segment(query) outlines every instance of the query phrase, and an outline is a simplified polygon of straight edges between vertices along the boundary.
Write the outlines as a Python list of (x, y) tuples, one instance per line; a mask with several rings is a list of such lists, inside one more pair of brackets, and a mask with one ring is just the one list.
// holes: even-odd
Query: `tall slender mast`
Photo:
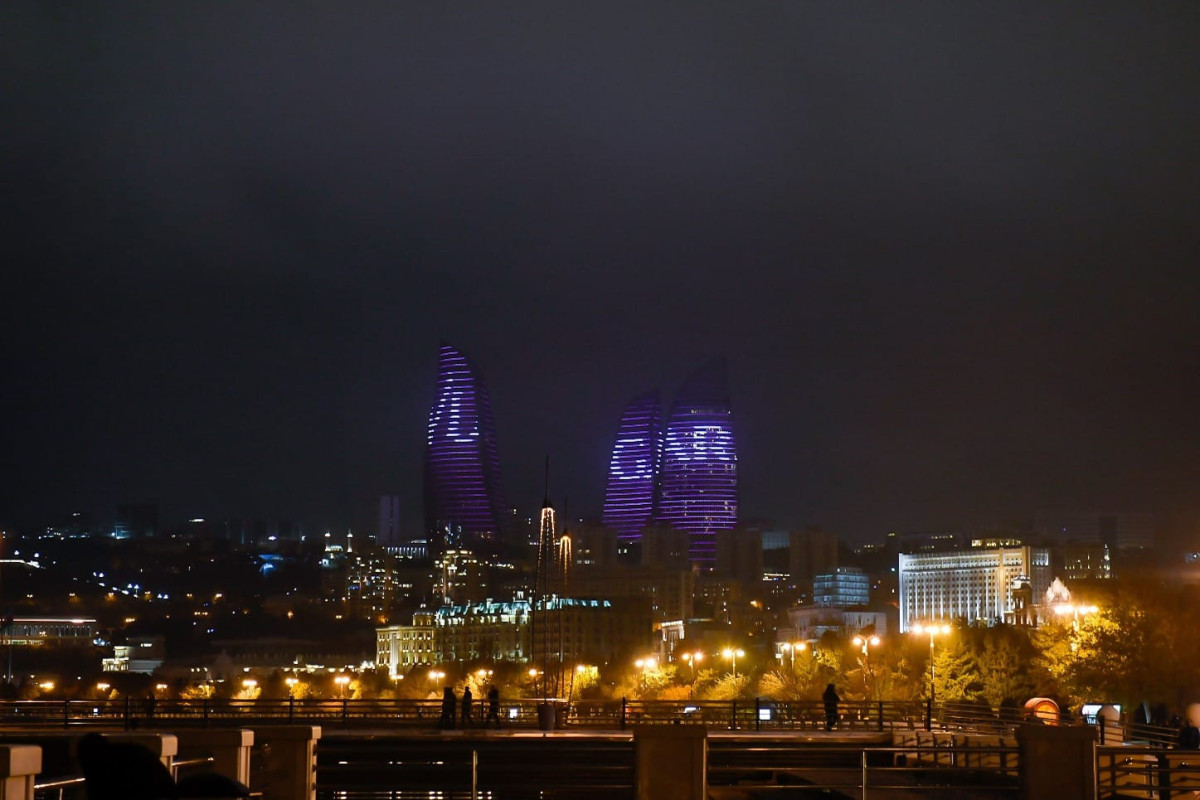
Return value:
[(547, 698), (547, 673), (549, 654), (549, 632), (544, 615), (551, 595), (555, 588), (552, 576), (555, 570), (555, 513), (549, 495), (549, 456), (545, 458), (545, 496), (541, 512), (533, 609), (533, 642), (537, 642), (538, 627), (536, 623), (539, 610), (542, 615), (541, 634), (542, 674), (542, 697)]

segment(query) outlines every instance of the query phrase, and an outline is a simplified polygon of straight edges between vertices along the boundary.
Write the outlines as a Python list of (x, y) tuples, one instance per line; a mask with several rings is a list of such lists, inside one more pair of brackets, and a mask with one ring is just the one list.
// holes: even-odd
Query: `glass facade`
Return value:
[(715, 537), (717, 532), (734, 528), (737, 522), (738, 508), (737, 452), (724, 360), (714, 360), (695, 373), (680, 387), (666, 429), (657, 521), (688, 532), (690, 541), (690, 558), (694, 563), (711, 566), (715, 557)]
[(477, 370), (461, 352), (443, 343), (440, 348), (436, 397), (429, 414), (424, 469), (424, 502), (426, 530), (437, 547), (481, 539), (494, 539), (504, 533), (507, 515), (489, 396)]
[(615, 530), (622, 539), (636, 538), (641, 530), (652, 521), (661, 465), (663, 440), (661, 398), (656, 390), (639, 396), (628, 403), (623, 412), (611, 455), (603, 512), (603, 525)]

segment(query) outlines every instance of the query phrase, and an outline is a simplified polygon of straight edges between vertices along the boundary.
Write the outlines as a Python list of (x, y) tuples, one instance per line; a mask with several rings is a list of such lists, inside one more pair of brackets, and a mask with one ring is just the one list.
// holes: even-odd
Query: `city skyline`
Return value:
[(737, 410), (739, 515), (797, 529), (812, 523), (861, 543), (887, 532), (1029, 518), (1043, 509), (1150, 512), (1179, 541), (1200, 531), (1200, 362), (1195, 255), (1200, 248), (1200, 118), (1195, 109), (1200, 21), (1195, 5), (1171, 2), (1100, 11), (1081, 3), (1038, 8), (894, 5), (797, 7), (754, 1), (729, 6), (457, 7), (368, 6), (349, 9), (102, 5), (62, 13), (31, 3), (0, 8), (1, 95), (11, 119), (0, 154), (7, 228), (0, 342), (6, 387), (0, 393), (0, 526), (36, 527), (67, 513), (157, 502), (164, 518), (294, 519), (314, 528), (372, 527), (381, 494), (396, 494), (406, 527), (421, 527), (423, 456), (440, 339), (452, 341), (485, 369), (509, 504), (534, 513), (542, 497), (544, 456), (553, 458), (552, 495), (572, 517), (600, 517), (619, 409), (648, 386), (677, 387), (689, 365), (725, 356)]

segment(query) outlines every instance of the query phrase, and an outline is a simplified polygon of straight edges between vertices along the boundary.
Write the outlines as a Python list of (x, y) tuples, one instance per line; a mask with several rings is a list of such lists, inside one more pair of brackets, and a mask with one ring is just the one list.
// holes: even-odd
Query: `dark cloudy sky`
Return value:
[(744, 515), (819, 524), (861, 540), (884, 532), (1026, 516), (1038, 509), (1153, 510), (1182, 529), (1200, 522), (1200, 5), (1193, 3), (774, 3), (5, 3), (0, 10), (0, 155), (3, 245), (0, 522), (26, 524), (75, 507), (106, 514), (120, 501), (158, 500), (167, 515), (287, 517), (318, 526), (365, 525), (378, 492), (397, 490), (418, 520), (423, 432), (440, 338), (473, 357), (491, 390), (509, 499), (526, 509), (540, 500), (542, 454), (553, 455), (556, 489), (580, 515), (599, 512), (608, 449), (623, 401), (655, 385), (667, 393), (711, 354), (728, 357), (740, 440)]

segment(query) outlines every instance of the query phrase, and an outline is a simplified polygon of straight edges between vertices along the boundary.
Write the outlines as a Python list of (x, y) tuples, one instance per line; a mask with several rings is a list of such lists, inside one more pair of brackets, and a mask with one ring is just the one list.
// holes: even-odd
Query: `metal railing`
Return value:
[(1160, 747), (1110, 746), (1097, 748), (1097, 785), (1100, 798), (1158, 798), (1165, 800), (1172, 798), (1193, 797), (1200, 791), (1200, 751), (1175, 749), (1166, 750)]
[(722, 788), (752, 790), (755, 797), (777, 793), (792, 796), (801, 791), (851, 794), (860, 797), (886, 797), (890, 794), (960, 796), (967, 791), (975, 796), (1018, 796), (1020, 764), (1018, 750), (1007, 746), (958, 746), (851, 747), (844, 745), (804, 748), (735, 747), (721, 748), (711, 741), (708, 772), (711, 796), (720, 797)]
[[(318, 724), (328, 728), (436, 728), (441, 716), (441, 700), (363, 700), (341, 699), (240, 700), (162, 700), (154, 702), (128, 698), (116, 702), (74, 701), (0, 701), (0, 725), (11, 729), (83, 727), (137, 729), (216, 727), (268, 723)], [(623, 699), (558, 701), (557, 727), (566, 725), (598, 729), (622, 729), (631, 724), (692, 723), (733, 730), (819, 730), (825, 727), (825, 709), (820, 701), (782, 701), (756, 698), (725, 701), (675, 701)], [(840, 703), (837, 727), (854, 730), (930, 727), (935, 710), (920, 702), (869, 701)], [(541, 701), (535, 699), (510, 699), (500, 703), (499, 720), (501, 727), (538, 728)], [(470, 725), (483, 728), (489, 723), (487, 702), (475, 703)], [(461, 717), (456, 713), (455, 726), (461, 726)]]

